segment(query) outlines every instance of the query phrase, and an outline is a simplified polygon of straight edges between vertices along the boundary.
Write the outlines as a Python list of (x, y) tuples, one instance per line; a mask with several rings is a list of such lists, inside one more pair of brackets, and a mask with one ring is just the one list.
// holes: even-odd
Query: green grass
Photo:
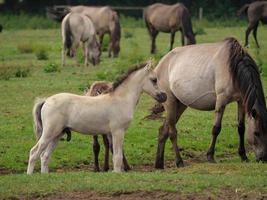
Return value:
[[(61, 37), (59, 29), (37, 30), (6, 30), (0, 34), (0, 139), (0, 169), (6, 169), (12, 171), (14, 175), (0, 176), (0, 198), (16, 196), (23, 194), (27, 195), (44, 194), (60, 191), (71, 191), (92, 189), (99, 191), (124, 191), (155, 190), (189, 192), (203, 192), (208, 189), (213, 190), (210, 186), (214, 184), (214, 191), (229, 187), (233, 190), (237, 187), (246, 190), (266, 192), (267, 166), (255, 163), (253, 153), (249, 153), (251, 164), (241, 163), (237, 155), (238, 137), (236, 126), (236, 104), (231, 104), (227, 107), (223, 121), (222, 131), (216, 147), (216, 157), (219, 163), (215, 165), (190, 160), (188, 153), (205, 160), (205, 154), (210, 141), (210, 134), (214, 116), (213, 112), (202, 112), (188, 109), (181, 118), (177, 126), (178, 130), (178, 144), (186, 150), (182, 156), (189, 165), (183, 169), (175, 169), (174, 156), (169, 140), (167, 143), (165, 153), (166, 160), (171, 163), (172, 169), (161, 172), (135, 172), (122, 174), (81, 172), (61, 173), (53, 173), (49, 175), (41, 175), (27, 176), (23, 174), (26, 170), (29, 150), (35, 144), (35, 138), (33, 132), (31, 111), (35, 97), (52, 95), (61, 92), (69, 92), (82, 94), (82, 89), (89, 85), (96, 80), (112, 80), (121, 72), (125, 70), (131, 65), (149, 59), (150, 40), (146, 30), (142, 28), (123, 27), (120, 57), (115, 59), (108, 58), (107, 51), (103, 53), (99, 66), (77, 67), (74, 60), (68, 59), (66, 67), (53, 73), (46, 73), (45, 70), (49, 65), (60, 66)], [(130, 164), (135, 166), (146, 165), (153, 166), (156, 152), (158, 129), (163, 121), (149, 121), (142, 119), (149, 113), (149, 109), (154, 105), (154, 100), (143, 94), (132, 122), (126, 134), (125, 143), (125, 153)], [(78, 134), (73, 134), (71, 142), (61, 141), (51, 159), (50, 168), (54, 171), (59, 168), (74, 168), (80, 164), (93, 164), (92, 138)], [(246, 26), (212, 28), (197, 23), (204, 30), (205, 34), (197, 36), (197, 43), (220, 41), (229, 36), (235, 36), (243, 43)], [(250, 38), (251, 47), (249, 51), (262, 69), (262, 79), (265, 91), (267, 94), (267, 28), (260, 27), (258, 33), (261, 49), (256, 51), (254, 40)], [(169, 34), (160, 33), (157, 39), (158, 54), (154, 57), (158, 59), (169, 51)], [(34, 49), (45, 49), (47, 56), (47, 60), (37, 60)], [(21, 43), (24, 48), (29, 46), (33, 51), (21, 51), (18, 47)], [(27, 72), (26, 76), (15, 76), (19, 69)], [(180, 46), (180, 37), (179, 32), (176, 36), (175, 46)], [(103, 151), (101, 151), (99, 160), (103, 161)], [(36, 172), (41, 170), (39, 163), (36, 167)], [(111, 180), (116, 184), (110, 184)]]

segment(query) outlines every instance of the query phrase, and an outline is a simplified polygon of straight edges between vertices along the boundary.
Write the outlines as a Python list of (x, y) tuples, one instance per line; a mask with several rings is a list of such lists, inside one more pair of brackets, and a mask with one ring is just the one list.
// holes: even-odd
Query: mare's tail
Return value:
[(64, 49), (68, 50), (67, 51), (67, 55), (70, 57), (71, 57), (71, 53), (72, 41), (72, 34), (70, 25), (69, 16), (66, 20), (64, 28)]
[(41, 137), (43, 129), (41, 117), (41, 110), (44, 104), (46, 99), (36, 99), (32, 112), (34, 123), (34, 129), (37, 141), (40, 137)]
[(237, 14), (236, 12), (237, 16), (240, 16), (244, 13), (246, 13), (250, 4), (246, 4), (240, 8), (237, 12)]

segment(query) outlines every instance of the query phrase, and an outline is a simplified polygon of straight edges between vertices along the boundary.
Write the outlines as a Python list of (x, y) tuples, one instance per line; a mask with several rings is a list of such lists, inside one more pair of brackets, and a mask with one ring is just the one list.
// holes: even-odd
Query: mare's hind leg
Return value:
[(215, 120), (214, 125), (212, 131), (212, 138), (209, 149), (208, 150), (207, 155), (207, 159), (208, 161), (213, 163), (215, 162), (214, 157), (216, 141), (219, 134), (221, 130), (221, 123), (225, 108), (225, 106), (227, 103), (227, 99), (224, 94), (221, 94), (217, 95), (215, 111)]
[(58, 143), (60, 137), (56, 138), (48, 144), (47, 148), (45, 150), (41, 155), (41, 173), (47, 173), (49, 172), (48, 165), (49, 161), (51, 157), (51, 155), (55, 149)]
[(185, 44), (185, 40), (184, 36), (185, 38), (184, 33), (182, 29), (180, 30), (181, 34), (181, 43), (183, 47)]
[(248, 161), (248, 159), (246, 155), (246, 152), (244, 144), (245, 125), (245, 110), (243, 104), (242, 106), (242, 102), (238, 102), (238, 125), (239, 141), (239, 145), (238, 152), (242, 161)]
[(173, 150), (175, 151), (176, 159), (176, 163), (177, 167), (179, 167), (183, 166), (183, 162), (181, 157), (180, 155), (180, 151), (177, 145), (177, 135), (176, 124), (180, 117), (187, 107), (176, 99), (175, 97), (169, 97), (168, 95), (167, 101), (165, 105), (166, 115), (166, 119), (163, 125), (164, 126), (161, 126), (159, 130), (158, 143), (157, 155), (156, 157), (155, 168), (162, 169), (164, 168), (164, 152), (166, 140), (167, 140), (169, 136), (172, 143)]
[(111, 57), (112, 56), (111, 53), (114, 47), (113, 46), (113, 42), (111, 38), (111, 33), (109, 33), (109, 44), (108, 53), (108, 57)]
[(173, 47), (175, 36), (175, 31), (171, 31), (170, 44), (170, 52), (173, 48)]
[(93, 144), (94, 160), (94, 170), (95, 172), (99, 172), (100, 170), (99, 165), (99, 161), (98, 159), (100, 150), (100, 146), (98, 140), (98, 136), (96, 135), (94, 136), (93, 137), (93, 141), (94, 139)]
[(246, 31), (245, 40), (245, 47), (248, 47), (248, 40), (250, 32), (254, 29), (258, 22), (250, 22), (248, 27)]
[(259, 23), (260, 22), (257, 22), (253, 30), (253, 34), (257, 47), (260, 48), (257, 38), (257, 31)]

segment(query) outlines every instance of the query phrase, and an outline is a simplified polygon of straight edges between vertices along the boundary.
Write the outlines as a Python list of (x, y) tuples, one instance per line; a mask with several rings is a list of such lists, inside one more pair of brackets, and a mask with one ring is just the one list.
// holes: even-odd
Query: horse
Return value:
[(267, 112), (265, 99), (259, 72), (256, 63), (235, 38), (227, 38), (221, 42), (206, 44), (194, 45), (182, 47), (177, 47), (164, 56), (154, 70), (158, 77), (158, 85), (167, 95), (167, 101), (163, 104), (166, 111), (166, 117), (164, 122), (159, 131), (157, 153), (155, 164), (155, 168), (164, 168), (164, 151), (166, 140), (170, 138), (176, 157), (176, 164), (178, 168), (184, 166), (177, 144), (177, 133), (176, 124), (187, 107), (203, 111), (215, 110), (215, 121), (212, 130), (212, 139), (207, 154), (207, 158), (209, 162), (215, 162), (214, 156), (215, 150), (216, 140), (221, 130), (221, 122), (226, 105), (234, 101), (238, 103), (238, 122), (239, 144), (238, 152), (243, 162), (248, 160), (244, 144), (245, 123), (245, 115), (248, 114), (248, 143), (252, 146), (257, 161), (267, 162)]
[(94, 65), (98, 64), (100, 61), (100, 54), (101, 56), (100, 46), (97, 40), (96, 36), (96, 32), (93, 24), (89, 17), (85, 15), (76, 13), (69, 13), (63, 19), (61, 27), (63, 43), (62, 56), (62, 66), (66, 65), (65, 64), (65, 54), (66, 54), (71, 57), (76, 57), (77, 62), (78, 64), (77, 51), (81, 41), (83, 44), (84, 50), (85, 64), (86, 67), (88, 64), (88, 59)]
[(194, 32), (193, 34), (191, 19), (188, 9), (181, 3), (177, 3), (173, 5), (167, 5), (159, 3), (154, 4), (149, 6), (144, 10), (144, 20), (149, 34), (152, 41), (151, 46), (151, 53), (154, 54), (156, 50), (156, 46), (155, 41), (159, 31), (167, 33), (171, 33), (170, 42), (170, 50), (172, 50), (175, 36), (176, 31), (181, 31), (181, 39), (183, 47), (184, 45), (184, 37), (188, 38), (187, 39), (187, 45), (194, 44), (196, 43)]
[(246, 4), (237, 11), (237, 15), (239, 16), (243, 13), (247, 12), (247, 15), (249, 23), (248, 27), (246, 31), (245, 38), (245, 47), (248, 47), (248, 38), (251, 31), (253, 30), (253, 34), (256, 44), (258, 48), (260, 47), (257, 38), (257, 31), (260, 20), (263, 24), (267, 24), (267, 2), (265, 1), (256, 1), (250, 4)]
[[(106, 81), (95, 81), (88, 90), (85, 91), (84, 95), (87, 96), (96, 96), (107, 93), (112, 87), (112, 82)], [(105, 148), (105, 157), (104, 162), (103, 171), (108, 171), (109, 169), (109, 151), (110, 149), (113, 154), (112, 145), (112, 139), (110, 135), (102, 135), (103, 141)], [(94, 170), (95, 172), (99, 172), (100, 171), (98, 158), (100, 150), (100, 146), (98, 141), (98, 137), (99, 136), (95, 135), (93, 137), (93, 142), (94, 162)], [(128, 163), (124, 154), (123, 153), (123, 158), (124, 170), (126, 171), (130, 170), (130, 167)]]
[(0, 34), (2, 32), (3, 28), (3, 27), (0, 23)]
[(110, 39), (109, 40), (108, 56), (118, 57), (120, 51), (120, 47), (121, 29), (119, 19), (117, 12), (112, 9), (110, 6), (99, 7), (77, 6), (74, 6), (69, 8), (70, 12), (81, 13), (90, 17), (93, 22), (100, 41), (100, 45), (102, 46), (103, 42), (103, 38), (105, 34), (108, 34)]
[(126, 131), (133, 117), (135, 108), (143, 91), (147, 93), (155, 99), (160, 102), (166, 101), (166, 94), (157, 86), (157, 78), (152, 69), (152, 62), (151, 60), (146, 64), (142, 64), (129, 69), (125, 74), (115, 81), (107, 94), (100, 95), (92, 97), (67, 93), (61, 93), (53, 95), (47, 98), (37, 100), (33, 108), (33, 114), (35, 131), (38, 141), (30, 150), (27, 174), (33, 174), (34, 166), (39, 156), (41, 159), (41, 173), (48, 173), (48, 165), (51, 154), (56, 147), (59, 139), (65, 134), (64, 130), (67, 129), (80, 133), (89, 135), (104, 134), (111, 134), (113, 146), (113, 164), (114, 172), (121, 172), (123, 153), (122, 149), (125, 131)]

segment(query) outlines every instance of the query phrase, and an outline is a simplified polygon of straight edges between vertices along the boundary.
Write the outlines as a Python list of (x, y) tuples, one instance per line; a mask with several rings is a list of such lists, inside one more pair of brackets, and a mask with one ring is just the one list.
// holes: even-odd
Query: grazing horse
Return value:
[(144, 17), (145, 23), (152, 41), (151, 48), (151, 53), (154, 54), (156, 50), (156, 46), (155, 41), (159, 31), (169, 33), (171, 33), (170, 44), (170, 51), (173, 47), (174, 40), (176, 31), (181, 31), (181, 37), (183, 47), (184, 45), (184, 35), (187, 39), (187, 45), (194, 44), (196, 43), (195, 36), (193, 32), (192, 27), (191, 18), (188, 10), (183, 4), (179, 3), (172, 5), (167, 5), (159, 3), (154, 4), (149, 6), (144, 10)]
[(247, 52), (246, 52), (235, 38), (228, 38), (221, 42), (208, 44), (194, 45), (176, 48), (164, 56), (154, 70), (157, 74), (160, 88), (166, 92), (167, 96), (167, 101), (163, 104), (166, 111), (166, 118), (163, 125), (159, 130), (158, 145), (155, 168), (164, 168), (164, 149), (167, 138), (170, 137), (171, 142), (176, 155), (176, 166), (183, 166), (183, 162), (177, 144), (177, 133), (176, 124), (180, 117), (187, 107), (205, 111), (211, 110), (215, 110), (215, 120), (212, 131), (212, 139), (207, 154), (208, 161), (215, 162), (214, 157), (216, 140), (221, 130), (221, 123), (226, 104), (236, 100), (238, 107), (238, 119), (239, 147), (238, 151), (242, 160), (246, 162), (247, 158), (244, 144), (245, 122), (245, 114), (248, 114), (248, 142), (252, 147), (258, 161), (267, 161), (267, 113), (265, 99), (259, 72), (255, 62)]
[(65, 54), (66, 54), (71, 57), (75, 56), (77, 60), (77, 50), (80, 44), (80, 42), (82, 42), (84, 47), (85, 65), (86, 67), (88, 64), (88, 59), (94, 65), (98, 64), (100, 61), (100, 54), (101, 56), (100, 46), (98, 43), (96, 36), (96, 32), (93, 24), (90, 18), (85, 15), (76, 13), (68, 13), (64, 18), (62, 22), (62, 27), (61, 27), (63, 43), (62, 56), (62, 66), (66, 65), (65, 64)]
[(99, 134), (112, 134), (113, 152), (113, 162), (114, 172), (121, 172), (123, 153), (122, 149), (123, 145), (124, 135), (133, 117), (135, 108), (143, 91), (147, 93), (160, 102), (166, 101), (166, 94), (160, 90), (157, 84), (157, 78), (155, 74), (152, 70), (152, 61), (147, 64), (139, 65), (131, 69), (123, 76), (113, 83), (112, 87), (108, 93), (93, 97), (83, 96), (66, 93), (60, 93), (41, 100), (37, 101), (33, 109), (33, 115), (35, 127), (35, 131), (38, 141), (30, 151), (27, 174), (33, 174), (34, 166), (38, 158), (41, 157), (41, 173), (48, 173), (48, 164), (51, 154), (56, 147), (59, 140), (65, 132), (64, 130), (67, 129), (84, 134), (94, 135)]
[(249, 46), (248, 45), (248, 38), (251, 31), (253, 30), (253, 35), (257, 46), (259, 49), (259, 44), (257, 38), (257, 31), (260, 20), (263, 24), (267, 24), (267, 2), (265, 1), (256, 1), (250, 4), (245, 4), (239, 11), (238, 9), (237, 15), (239, 16), (243, 13), (247, 12), (248, 19), (249, 23), (248, 27), (246, 31), (245, 40), (245, 47)]
[(120, 50), (121, 26), (120, 28), (119, 18), (116, 12), (111, 8), (107, 6), (101, 7), (76, 6), (74, 6), (69, 8), (71, 12), (80, 13), (81, 13), (90, 17), (94, 24), (96, 31), (99, 36), (100, 41), (100, 45), (102, 46), (104, 34), (108, 34), (110, 39), (109, 41), (109, 45), (108, 52), (109, 58), (113, 53), (113, 57), (118, 57)]
[[(112, 83), (107, 81), (95, 81), (91, 86), (89, 90), (86, 90), (84, 95), (87, 96), (96, 96), (107, 93), (112, 87)], [(105, 155), (103, 171), (108, 171), (109, 169), (109, 151), (110, 149), (113, 154), (112, 145), (112, 138), (109, 136), (111, 135), (102, 135), (105, 148)], [(94, 140), (93, 141), (94, 161), (94, 166), (95, 164), (94, 171), (98, 172), (99, 171), (100, 171), (98, 158), (100, 150), (100, 146), (98, 141), (98, 137), (99, 136), (95, 135), (93, 137)], [(126, 171), (130, 170), (130, 167), (123, 153), (123, 158), (124, 170)]]

